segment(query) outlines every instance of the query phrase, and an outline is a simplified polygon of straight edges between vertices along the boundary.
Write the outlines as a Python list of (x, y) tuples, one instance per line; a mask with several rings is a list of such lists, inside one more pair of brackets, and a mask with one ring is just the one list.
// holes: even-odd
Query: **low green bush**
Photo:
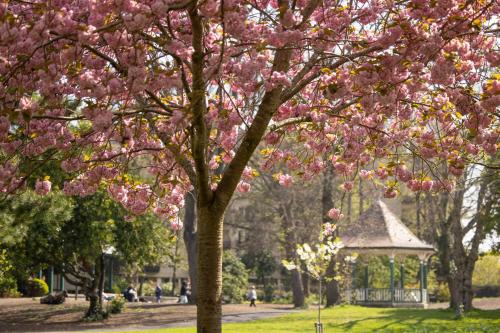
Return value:
[(7, 251), (3, 249), (0, 253), (0, 297), (15, 297), (19, 296), (17, 289), (17, 283), (12, 273), (13, 267), (7, 257)]
[(170, 295), (172, 292), (173, 285), (172, 282), (166, 282), (161, 285), (163, 295)]
[(0, 279), (0, 297), (18, 297), (21, 295), (20, 294), (17, 290), (17, 284), (15, 278), (11, 277), (6, 277), (2, 279)]
[(48, 294), (49, 289), (47, 283), (43, 280), (36, 278), (29, 280), (26, 285), (27, 296), (32, 297), (39, 297)]
[(122, 312), (125, 306), (126, 301), (125, 300), (122, 296), (118, 296), (114, 298), (108, 303), (108, 312), (112, 314), (117, 314)]
[(222, 273), (223, 282), (222, 285), (222, 296), (225, 303), (242, 303), (245, 299), (248, 286), (248, 271), (239, 257), (233, 251), (225, 251), (223, 256)]
[(275, 296), (276, 289), (274, 285), (270, 284), (269, 284), (265, 286), (263, 292), (263, 301), (267, 303), (271, 303), (273, 300)]
[(142, 296), (154, 296), (155, 294), (155, 289), (156, 285), (154, 285), (150, 282), (144, 282), (142, 288)]
[(448, 286), (446, 283), (442, 283), (435, 289), (436, 301), (439, 302), (446, 302), (450, 301), (451, 296), (449, 291)]

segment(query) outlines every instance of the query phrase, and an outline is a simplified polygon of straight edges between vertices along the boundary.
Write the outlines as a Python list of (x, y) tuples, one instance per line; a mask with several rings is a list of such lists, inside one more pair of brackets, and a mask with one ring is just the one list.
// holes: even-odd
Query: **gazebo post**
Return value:
[(109, 263), (108, 278), (108, 287), (110, 292), (114, 291), (113, 290), (113, 259), (110, 255), (109, 259)]
[(64, 291), (65, 289), (65, 280), (64, 276), (63, 271), (60, 272), (59, 281), (59, 286), (60, 291)]
[(427, 276), (428, 272), (427, 265), (427, 260), (425, 260), (424, 263), (424, 281), (423, 285), (425, 290), (427, 290)]
[(420, 287), (421, 303), (425, 303), (424, 300), (424, 273), (424, 260), (421, 259), (420, 262)]
[(356, 277), (356, 261), (355, 259), (351, 261), (352, 272), (351, 281), (351, 285), (350, 300), (349, 300), (351, 304), (353, 304), (355, 299), (354, 300), (355, 296), (356, 285), (355, 281)]
[(394, 283), (394, 255), (392, 255), (389, 257), (390, 269), (390, 288), (391, 298), (391, 302), (394, 302), (394, 290), (395, 292)]
[(404, 289), (405, 271), (405, 267), (404, 263), (401, 263), (400, 266), (400, 283), (401, 289)]
[(365, 302), (368, 301), (368, 296), (369, 280), (369, 276), (368, 265), (365, 265), (364, 270), (364, 300)]
[(49, 293), (52, 293), (54, 290), (54, 267), (52, 266), (48, 268), (48, 273), (47, 282), (49, 289)]

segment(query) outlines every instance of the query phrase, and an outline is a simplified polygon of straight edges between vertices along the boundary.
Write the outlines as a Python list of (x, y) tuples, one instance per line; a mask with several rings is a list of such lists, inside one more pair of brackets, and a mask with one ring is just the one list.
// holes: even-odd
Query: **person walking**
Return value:
[(250, 307), (256, 307), (256, 303), (255, 302), (257, 299), (257, 295), (255, 286), (252, 286), (247, 295), (247, 298), (250, 302)]
[(180, 295), (178, 303), (183, 304), (187, 304), (188, 302), (188, 297), (187, 299), (188, 293), (187, 285), (186, 281), (183, 281), (182, 284), (180, 291)]
[(157, 284), (157, 285), (155, 289), (155, 294), (157, 302), (157, 303), (161, 303), (162, 292), (162, 288), (161, 288), (160, 284)]

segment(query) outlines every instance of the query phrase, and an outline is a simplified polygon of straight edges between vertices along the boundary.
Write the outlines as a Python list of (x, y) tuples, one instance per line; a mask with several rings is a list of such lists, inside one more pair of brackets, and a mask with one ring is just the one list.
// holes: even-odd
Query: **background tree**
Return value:
[[(466, 311), (472, 309), (473, 292), (472, 287), (472, 280), (475, 264), (479, 257), (479, 246), (486, 237), (489, 231), (497, 228), (498, 220), (494, 219), (499, 200), (499, 180), (497, 172), (488, 168), (480, 172), (471, 167), (464, 177), (457, 190), (452, 194), (445, 193), (441, 194), (439, 204), (431, 206), (438, 218), (438, 235), (437, 240), (440, 263), (438, 274), (447, 281), (451, 297), (450, 305), (458, 311), (462, 305)], [(472, 192), (475, 197), (468, 204), (466, 197)]]
[(246, 298), (246, 292), (248, 288), (248, 271), (245, 265), (238, 256), (231, 251), (227, 251), (224, 253), (222, 270), (223, 272), (223, 295), (225, 302), (232, 303), (242, 303)]
[(108, 198), (107, 194), (101, 191), (84, 198), (69, 198), (61, 193), (55, 191), (48, 195), (41, 197), (31, 192), (26, 192), (10, 201), (7, 207), (3, 207), (2, 211), (9, 216), (10, 224), (2, 223), (2, 233), (8, 229), (18, 229), (14, 239), (4, 238), (4, 246), (12, 253), (17, 253), (13, 260), (19, 279), (26, 279), (30, 273), (49, 266), (64, 272), (66, 280), (79, 287), (90, 300), (90, 305), (85, 317), (96, 319), (102, 318), (102, 294), (104, 287), (104, 259), (106, 254), (112, 253), (124, 265), (142, 268), (146, 265), (164, 262), (169, 254), (172, 237), (165, 225), (156, 216), (144, 215), (138, 218), (127, 217), (127, 213), (120, 205)]

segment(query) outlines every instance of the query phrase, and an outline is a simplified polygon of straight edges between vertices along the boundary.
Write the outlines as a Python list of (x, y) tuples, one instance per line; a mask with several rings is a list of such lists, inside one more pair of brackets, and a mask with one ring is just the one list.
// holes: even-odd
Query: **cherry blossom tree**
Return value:
[[(64, 185), (65, 194), (87, 196), (104, 183), (111, 196), (135, 215), (150, 209), (175, 222), (185, 194), (192, 190), (196, 198), (198, 257), (198, 332), (221, 332), (221, 276), (223, 215), (234, 191), (248, 192), (257, 173), (247, 163), (258, 146), (262, 144), (263, 169), (280, 164), (284, 169), (278, 183), (289, 187), (295, 178), (311, 179), (330, 163), (347, 179), (342, 189), (351, 191), (354, 176), (385, 181), (384, 196), (395, 197), (400, 183), (416, 191), (452, 190), (454, 177), (459, 176), (467, 163), (496, 152), (499, 133), (497, 129), (500, 83), (492, 70), (500, 64), (497, 39), (499, 4), (494, 0), (399, 0), (142, 0), (70, 0), (32, 1), (1, 0), (0, 13), (0, 190), (4, 196), (22, 189), (31, 173), (49, 160), (58, 160), (71, 177)], [(43, 195), (52, 189), (49, 179), (38, 179), (36, 191)], [(422, 159), (421, 168), (409, 169), (400, 157)], [(296, 141), (303, 149), (288, 150), (284, 138)], [(449, 178), (436, 173), (436, 165), (445, 165)], [(148, 172), (147, 182), (134, 176), (140, 169)]]

